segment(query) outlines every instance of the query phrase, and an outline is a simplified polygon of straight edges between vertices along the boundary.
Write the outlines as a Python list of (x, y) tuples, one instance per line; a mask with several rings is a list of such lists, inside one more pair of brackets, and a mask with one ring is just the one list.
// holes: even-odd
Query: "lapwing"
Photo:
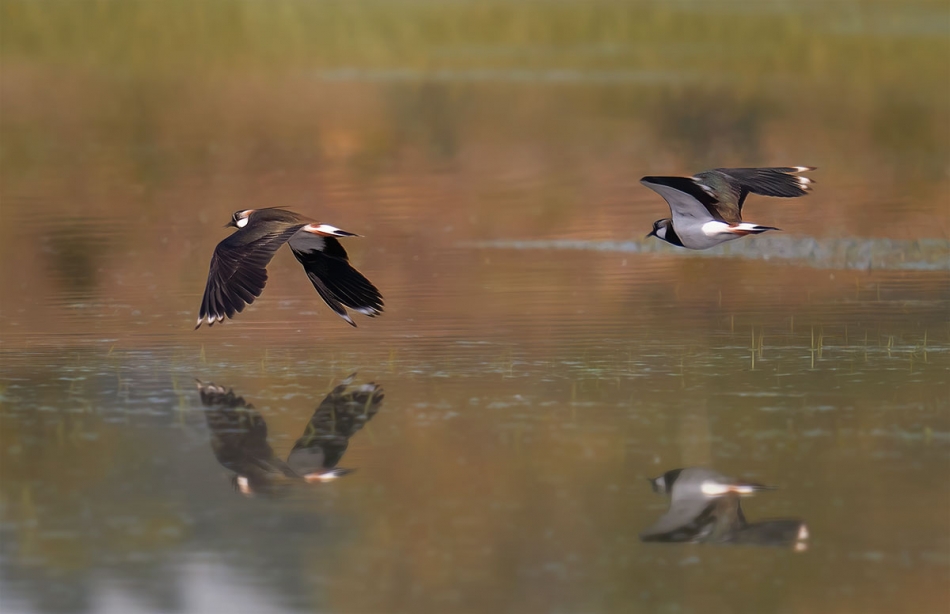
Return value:
[(205, 322), (210, 326), (240, 312), (260, 295), (267, 280), (266, 267), (281, 246), (287, 243), (318, 293), (331, 309), (352, 326), (357, 326), (347, 312), (347, 308), (371, 317), (379, 315), (383, 308), (383, 299), (377, 288), (349, 263), (347, 254), (337, 238), (360, 236), (326, 224), (315, 223), (300, 215), (285, 209), (276, 207), (236, 211), (226, 226), (238, 229), (218, 244), (211, 259), (210, 269), (195, 329)]
[(639, 536), (643, 542), (687, 542), (691, 543), (710, 542), (726, 544), (748, 544), (778, 546), (793, 546), (796, 551), (805, 550), (808, 530), (804, 522), (793, 518), (768, 520), (754, 523), (747, 522), (741, 506), (740, 497), (771, 488), (758, 483), (731, 479), (707, 468), (688, 468), (672, 470), (649, 480), (654, 491), (669, 494), (671, 499), (669, 510)]
[[(757, 483), (734, 480), (710, 469), (699, 467), (673, 469), (656, 478), (648, 479), (654, 492), (671, 495), (670, 509), (652, 527), (641, 534), (643, 541), (693, 541), (720, 540), (727, 533), (738, 529), (745, 521), (738, 503), (738, 495), (749, 495), (769, 488)], [(735, 497), (723, 498), (731, 493)]]
[(210, 383), (197, 382), (202, 404), (206, 406), (206, 418), (211, 434), (211, 448), (218, 462), (233, 473), (232, 482), (236, 490), (247, 496), (259, 494), (274, 495), (280, 488), (296, 482), (316, 483), (330, 481), (355, 470), (337, 467), (348, 446), (349, 439), (377, 414), (384, 398), (382, 387), (372, 383), (351, 387), (355, 373), (333, 389), (318, 406), (285, 461), (276, 456), (268, 441), (266, 424), (260, 413), (249, 403), (229, 389)]
[(692, 177), (646, 176), (640, 182), (660, 194), (669, 205), (673, 217), (657, 220), (647, 237), (653, 236), (674, 245), (691, 249), (704, 249), (751, 234), (757, 234), (778, 228), (743, 222), (741, 215), (744, 202), (749, 194), (791, 198), (806, 195), (811, 189), (813, 181), (799, 173), (815, 170), (815, 167), (797, 166), (765, 168), (722, 168), (702, 172)]

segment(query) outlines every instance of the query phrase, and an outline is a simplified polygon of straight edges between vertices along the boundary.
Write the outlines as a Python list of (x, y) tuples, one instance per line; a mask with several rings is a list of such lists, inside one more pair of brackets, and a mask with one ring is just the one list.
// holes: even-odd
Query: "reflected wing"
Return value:
[(241, 397), (234, 394), (232, 390), (211, 383), (205, 384), (199, 381), (198, 387), (202, 403), (206, 408), (205, 415), (211, 435), (211, 446), (217, 460), (225, 467), (241, 475), (250, 476), (265, 476), (272, 473), (292, 475), (283, 462), (275, 456), (271, 447), (267, 441), (267, 427), (262, 415)]
[(641, 183), (659, 193), (669, 204), (674, 224), (688, 224), (703, 223), (715, 220), (723, 221), (717, 209), (717, 199), (707, 192), (690, 178), (676, 177), (643, 177)]
[(354, 376), (350, 376), (327, 396), (316, 409), (301, 437), (298, 439), (288, 457), (287, 464), (298, 474), (304, 477), (316, 473), (321, 473), (335, 467), (340, 460), (348, 446), (348, 440), (370, 420), (378, 412), (384, 397), (382, 388), (372, 383), (366, 384), (347, 390)]
[(720, 168), (698, 174), (696, 178), (704, 182), (709, 181), (723, 180), (728, 183), (736, 198), (732, 200), (736, 205), (740, 214), (745, 199), (749, 193), (775, 197), (793, 198), (803, 196), (811, 190), (812, 179), (796, 174), (816, 169), (814, 167), (799, 167), (741, 168)]
[(232, 389), (227, 389), (210, 382), (206, 384), (196, 379), (196, 384), (198, 388), (202, 403), (207, 407), (213, 407), (218, 406), (228, 408), (248, 408), (253, 409), (253, 405), (245, 401), (242, 397), (235, 394)]
[(247, 228), (238, 230), (217, 245), (212, 258), (207, 282), (200, 308), (196, 329), (205, 321), (210, 326), (241, 311), (261, 294), (267, 279), (266, 267), (279, 247), (285, 243), (297, 230), (299, 225), (260, 235)]
[(734, 543), (770, 546), (790, 546), (806, 540), (809, 536), (807, 527), (801, 519), (788, 518), (763, 521), (747, 525), (730, 535), (728, 541)]
[(694, 541), (712, 521), (712, 512), (715, 505), (715, 500), (705, 500), (700, 497), (686, 501), (673, 502), (667, 512), (662, 516), (651, 526), (640, 533), (640, 540), (645, 541), (680, 542)]
[(377, 288), (364, 276), (349, 264), (346, 252), (337, 239), (331, 236), (325, 236), (302, 229), (289, 239), (289, 244), (296, 258), (300, 262), (318, 293), (328, 306), (351, 325), (357, 326), (346, 312), (347, 307), (371, 317), (381, 314), (383, 307), (383, 299)]
[(741, 509), (739, 497), (734, 494), (712, 499), (697, 497), (672, 501), (670, 508), (655, 524), (640, 534), (641, 541), (676, 542), (695, 542), (718, 541), (727, 539), (747, 524)]

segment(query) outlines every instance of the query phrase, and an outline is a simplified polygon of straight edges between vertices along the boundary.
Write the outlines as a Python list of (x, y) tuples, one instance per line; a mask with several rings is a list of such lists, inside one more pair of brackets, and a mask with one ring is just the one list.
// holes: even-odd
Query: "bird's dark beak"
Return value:
[(656, 230), (655, 227), (652, 231), (645, 236), (645, 239), (650, 237), (653, 236), (657, 236), (656, 234)]
[(234, 227), (237, 228), (237, 226), (234, 220), (233, 219), (227, 223), (224, 227), (226, 228), (230, 227)]

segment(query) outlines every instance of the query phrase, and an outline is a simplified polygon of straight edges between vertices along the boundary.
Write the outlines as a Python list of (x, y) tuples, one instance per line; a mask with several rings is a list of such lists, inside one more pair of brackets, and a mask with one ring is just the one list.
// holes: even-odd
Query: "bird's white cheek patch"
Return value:
[(236, 225), (238, 228), (242, 228), (246, 226), (248, 222), (249, 218), (245, 217), (246, 218), (241, 218), (237, 220)]

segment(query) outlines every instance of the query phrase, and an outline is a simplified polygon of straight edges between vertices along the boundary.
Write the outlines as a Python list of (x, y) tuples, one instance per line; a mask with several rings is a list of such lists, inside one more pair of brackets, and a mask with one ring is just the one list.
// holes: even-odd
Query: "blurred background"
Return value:
[[(950, 600), (950, 8), (944, 0), (579, 2), (187, 1), (1, 1), (0, 9), (0, 605), (4, 612), (485, 612), (939, 612)], [(381, 288), (387, 312), (351, 330), (323, 305), (289, 253), (277, 253), (264, 295), (231, 323), (192, 332), (211, 254), (233, 211), (278, 204), (364, 236), (344, 243), (354, 264)], [(261, 411), (276, 455), (285, 457), (321, 398), (352, 372), (383, 387), (387, 399), (371, 423), (354, 436), (342, 464), (358, 472), (278, 498), (240, 496), (217, 461), (193, 378), (233, 387)], [(784, 230), (707, 254), (660, 248), (644, 236), (669, 208), (638, 180), (647, 174), (686, 175), (715, 166), (816, 165), (814, 193), (794, 201), (749, 197), (746, 218)], [(812, 531), (809, 550), (640, 543), (637, 536), (667, 508), (643, 479), (683, 465), (705, 465), (781, 487), (744, 504), (748, 517), (802, 516)]]

